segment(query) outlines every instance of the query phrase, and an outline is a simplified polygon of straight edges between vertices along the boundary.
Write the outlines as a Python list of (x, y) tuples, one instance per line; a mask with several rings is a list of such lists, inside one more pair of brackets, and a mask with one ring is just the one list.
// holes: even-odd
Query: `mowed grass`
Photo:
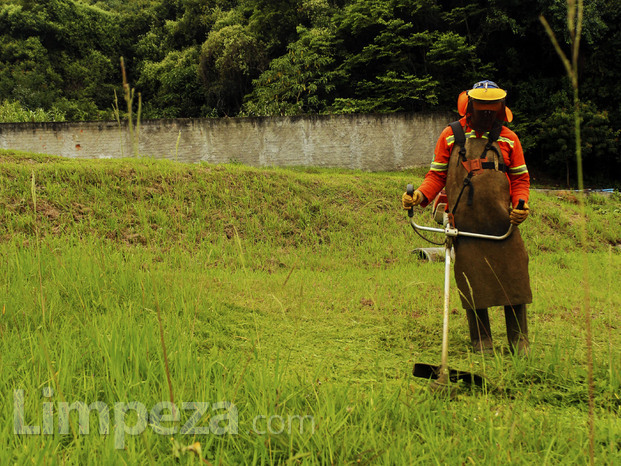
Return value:
[[(83, 161), (4, 151), (0, 153), (0, 416), (1, 464), (510, 464), (588, 463), (589, 433), (587, 368), (584, 303), (587, 288), (593, 327), (595, 460), (599, 465), (621, 462), (621, 334), (619, 330), (621, 295), (616, 284), (621, 266), (621, 196), (589, 196), (586, 205), (588, 238), (581, 240), (579, 207), (573, 194), (532, 193), (530, 218), (520, 227), (530, 254), (534, 302), (529, 308), (532, 355), (524, 360), (505, 353), (504, 318), (500, 309), (491, 310), (497, 354), (484, 357), (469, 352), (466, 319), (452, 286), (449, 366), (486, 376), (489, 384), (482, 389), (461, 386), (454, 401), (435, 396), (427, 388), (427, 381), (411, 377), (414, 362), (440, 364), (444, 264), (420, 262), (410, 251), (428, 245), (413, 233), (399, 202), (406, 183), (420, 183), (424, 171), (381, 173), (319, 169), (259, 169), (236, 165), (187, 165), (147, 159)], [(84, 423), (76, 409), (64, 416), (63, 404), (97, 402), (109, 408), (107, 430), (99, 424), (106, 416), (93, 411)], [(193, 432), (182, 431), (193, 416), (192, 401), (205, 409)], [(418, 223), (432, 224), (429, 210), (416, 212)], [(30, 435), (14, 433), (25, 426), (40, 430)]]

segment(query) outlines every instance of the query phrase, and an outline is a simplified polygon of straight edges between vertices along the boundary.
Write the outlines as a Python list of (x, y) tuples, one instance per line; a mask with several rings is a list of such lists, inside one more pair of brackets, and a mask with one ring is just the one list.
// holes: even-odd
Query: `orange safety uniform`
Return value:
[[(529, 200), (530, 179), (521, 144), (517, 135), (507, 127), (503, 126), (497, 141), (501, 151), (507, 170), (506, 174), (509, 180), (512, 206), (516, 207), (519, 199)], [(446, 183), (448, 164), (455, 140), (452, 129), (448, 125), (442, 132), (437, 142), (431, 167), (419, 189), (426, 197), (420, 205), (424, 207), (431, 202), (444, 187)], [(466, 138), (487, 138), (488, 133), (478, 133), (468, 125), (466, 116), (459, 120), (464, 130)]]

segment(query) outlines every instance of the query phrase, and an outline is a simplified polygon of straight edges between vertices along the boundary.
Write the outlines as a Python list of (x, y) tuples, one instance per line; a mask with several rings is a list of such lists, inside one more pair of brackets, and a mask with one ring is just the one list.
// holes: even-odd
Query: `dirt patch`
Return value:
[(73, 207), (72, 212), (73, 219), (76, 221), (80, 221), (87, 217), (91, 216), (93, 211), (92, 208), (79, 203), (74, 202), (71, 207)]
[(123, 232), (121, 236), (122, 241), (130, 245), (137, 245), (135, 244), (145, 245), (147, 244), (147, 240), (142, 234), (138, 233)]
[(62, 212), (51, 203), (43, 199), (39, 199), (37, 202), (37, 215), (39, 215), (53, 221), (59, 218)]
[(376, 304), (375, 303), (372, 299), (368, 298), (363, 298), (360, 301), (361, 306), (372, 307)]

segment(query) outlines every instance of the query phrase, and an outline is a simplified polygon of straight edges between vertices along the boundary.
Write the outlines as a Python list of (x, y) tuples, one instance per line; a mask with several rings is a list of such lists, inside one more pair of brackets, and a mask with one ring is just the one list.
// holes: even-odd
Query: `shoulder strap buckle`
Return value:
[(468, 173), (475, 172), (482, 170), (483, 166), (483, 164), (482, 166), (483, 160), (479, 158), (478, 159), (474, 159), (463, 161), (462, 160), (462, 165), (463, 165)]

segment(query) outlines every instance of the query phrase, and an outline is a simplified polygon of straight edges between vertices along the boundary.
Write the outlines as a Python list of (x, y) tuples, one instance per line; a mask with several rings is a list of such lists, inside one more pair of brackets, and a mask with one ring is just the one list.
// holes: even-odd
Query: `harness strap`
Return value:
[(500, 135), (503, 125), (503, 123), (498, 120), (496, 120), (488, 134), (488, 141), (487, 146), (492, 147), (493, 143), (497, 141)]
[(493, 145), (498, 139), (503, 126), (503, 123), (497, 120), (493, 123), (492, 129), (488, 132), (488, 141), (483, 152), (479, 158), (484, 158), (489, 150), (493, 150), (497, 156), (499, 160), (503, 160), (503, 158), (495, 146)]
[[(465, 142), (466, 140), (464, 131), (460, 121), (455, 121), (449, 124), (453, 132), (454, 138), (454, 144), (460, 146), (459, 155), (462, 160), (462, 164), (468, 173), (455, 203), (449, 217), (450, 224), (454, 226), (454, 214), (465, 189), (469, 186), (467, 205), (471, 206), (473, 203), (474, 189), (474, 185), (472, 185), (471, 178), (483, 169), (495, 169), (502, 172), (507, 172), (507, 166), (502, 162), (503, 158), (497, 149), (493, 144), (497, 141), (504, 123), (495, 120), (494, 124), (488, 134), (488, 141), (481, 155), (478, 159), (468, 160), (466, 154)], [(496, 152), (498, 163), (487, 161), (486, 155), (489, 150)]]
[(467, 161), (466, 156), (466, 152), (465, 143), (466, 139), (464, 131), (461, 125), (460, 121), (455, 121), (449, 124), (452, 130), (455, 139), (454, 144), (460, 146), (459, 154), (463, 161)]
[(451, 212), (451, 217), (455, 211), (463, 194), (466, 187), (470, 187), (468, 199), (468, 205), (472, 205), (473, 201), (473, 197), (474, 187), (471, 182), (471, 179), (473, 175), (473, 172), (470, 172), (464, 179), (462, 188), (458, 196)]

